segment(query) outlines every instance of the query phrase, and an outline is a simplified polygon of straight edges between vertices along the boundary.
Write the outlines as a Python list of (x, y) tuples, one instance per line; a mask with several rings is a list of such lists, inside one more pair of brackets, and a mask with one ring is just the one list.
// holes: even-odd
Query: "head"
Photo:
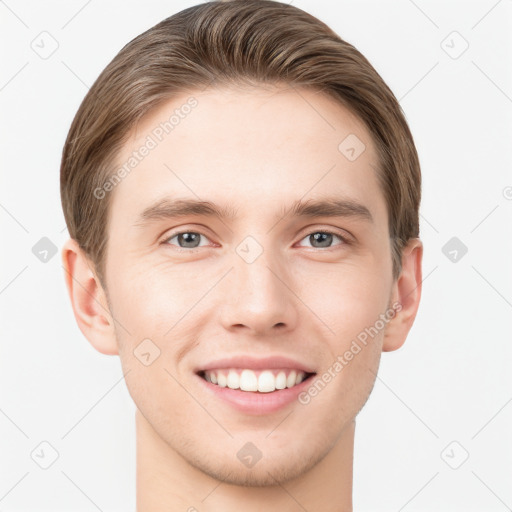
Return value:
[[(291, 5), (264, 0), (201, 3), (168, 18), (128, 43), (104, 70), (81, 103), (65, 143), (61, 169), (61, 197), (70, 237), (62, 252), (74, 313), (83, 333), (100, 353), (119, 354), (129, 392), (147, 422), (168, 446), (205, 473), (237, 484), (262, 485), (271, 482), (267, 469), (281, 482), (300, 475), (323, 459), (357, 415), (372, 390), (382, 351), (400, 348), (415, 318), (421, 291), (421, 243), (419, 239), (420, 166), (411, 134), (396, 98), (365, 57), (316, 18)], [(312, 370), (308, 387), (297, 401), (287, 407), (295, 412), (269, 437), (283, 411), (269, 414), (241, 413), (204, 390), (203, 368), (213, 360), (233, 356), (290, 356)], [(249, 440), (264, 454), (259, 464), (248, 470), (235, 454)]]

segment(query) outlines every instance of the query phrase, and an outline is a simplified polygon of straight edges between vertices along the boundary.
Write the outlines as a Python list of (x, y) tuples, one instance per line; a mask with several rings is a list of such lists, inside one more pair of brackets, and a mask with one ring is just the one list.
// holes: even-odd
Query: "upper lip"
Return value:
[(210, 370), (224, 368), (238, 368), (258, 370), (286, 368), (297, 369), (306, 373), (316, 373), (311, 367), (293, 359), (283, 356), (273, 356), (261, 358), (257, 358), (245, 355), (234, 356), (234, 357), (218, 359), (197, 367), (195, 371), (198, 373), (205, 370)]

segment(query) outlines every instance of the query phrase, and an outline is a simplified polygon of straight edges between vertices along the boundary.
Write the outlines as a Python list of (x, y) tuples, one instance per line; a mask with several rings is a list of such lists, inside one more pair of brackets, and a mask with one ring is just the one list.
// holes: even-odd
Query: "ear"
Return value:
[(421, 297), (422, 281), (422, 267), (423, 245), (419, 238), (412, 238), (402, 251), (402, 270), (400, 275), (393, 286), (391, 306), (397, 304), (396, 313), (392, 320), (387, 324), (384, 336), (383, 347), (384, 352), (396, 350), (403, 345), (415, 319)]
[(61, 254), (65, 280), (75, 318), (81, 331), (97, 351), (107, 355), (117, 355), (118, 351), (114, 325), (106, 295), (94, 271), (92, 264), (74, 239), (68, 239), (63, 246)]

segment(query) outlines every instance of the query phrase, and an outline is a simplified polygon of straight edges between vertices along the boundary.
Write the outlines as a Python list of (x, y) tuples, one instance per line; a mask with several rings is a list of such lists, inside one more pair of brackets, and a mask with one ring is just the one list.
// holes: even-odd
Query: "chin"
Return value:
[(294, 457), (290, 458), (289, 454), (283, 454), (281, 458), (266, 458), (264, 454), (251, 468), (246, 467), (235, 457), (235, 461), (222, 461), (188, 460), (194, 467), (211, 477), (226, 484), (243, 487), (269, 487), (284, 484), (299, 477), (307, 472), (323, 459), (322, 455), (314, 458), (305, 456), (299, 450), (293, 449)]

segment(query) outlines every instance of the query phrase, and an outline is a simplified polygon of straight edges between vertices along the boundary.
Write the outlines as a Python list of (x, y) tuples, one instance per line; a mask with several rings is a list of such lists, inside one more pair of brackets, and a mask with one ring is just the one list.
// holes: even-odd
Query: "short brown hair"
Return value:
[(400, 275), (402, 250), (410, 238), (419, 237), (419, 206), (421, 195), (421, 175), (419, 162), (412, 136), (398, 101), (378, 73), (358, 50), (343, 40), (324, 23), (297, 7), (271, 0), (232, 0), (207, 2), (186, 9), (162, 21), (125, 45), (99, 76), (85, 97), (74, 118), (63, 150), (60, 180), (62, 205), (69, 233), (93, 263), (101, 283), (105, 285), (104, 272), (108, 232), (109, 196), (99, 201), (93, 191), (104, 184), (113, 171), (114, 159), (134, 125), (150, 110), (186, 90), (204, 88), (211, 84), (228, 85), (288, 84), (294, 87), (307, 87), (321, 91), (343, 104), (364, 122), (372, 136), (379, 158), (378, 178), (387, 204), (394, 279)]

